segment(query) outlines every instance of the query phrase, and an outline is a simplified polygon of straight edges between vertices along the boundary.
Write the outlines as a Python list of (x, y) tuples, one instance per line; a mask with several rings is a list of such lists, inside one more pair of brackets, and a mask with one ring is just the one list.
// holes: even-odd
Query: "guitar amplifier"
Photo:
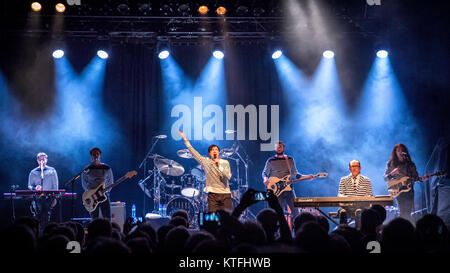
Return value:
[(121, 231), (123, 231), (123, 227), (125, 222), (126, 216), (126, 203), (118, 201), (116, 202), (111, 202), (111, 221), (116, 223), (120, 225)]

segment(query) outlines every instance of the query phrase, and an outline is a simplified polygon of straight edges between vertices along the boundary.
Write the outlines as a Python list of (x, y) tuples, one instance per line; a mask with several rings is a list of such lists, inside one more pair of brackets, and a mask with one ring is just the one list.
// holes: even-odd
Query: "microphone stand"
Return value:
[[(74, 189), (74, 185), (75, 181), (76, 180), (81, 176), (82, 172), (83, 172), (88, 168), (85, 168), (73, 177), (70, 181), (65, 184), (65, 188), (66, 187), (70, 184), (71, 184), (71, 194), (72, 192), (71, 201), (71, 205), (72, 209), (71, 216), (71, 220), (73, 220), (74, 219), (75, 209)], [(61, 207), (61, 204), (60, 205)]]

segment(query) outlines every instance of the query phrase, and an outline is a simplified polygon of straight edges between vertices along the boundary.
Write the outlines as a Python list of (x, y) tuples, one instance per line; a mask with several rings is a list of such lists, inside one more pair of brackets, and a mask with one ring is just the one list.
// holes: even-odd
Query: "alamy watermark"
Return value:
[[(225, 105), (225, 115), (221, 106), (215, 104), (203, 105), (203, 101), (202, 97), (194, 97), (193, 109), (187, 105), (179, 104), (173, 107), (171, 111), (171, 117), (178, 119), (172, 124), (171, 131), (171, 135), (174, 140), (182, 139), (176, 130), (183, 130), (188, 139), (199, 140), (235, 140), (235, 135), (237, 135), (237, 140), (245, 140), (248, 131), (248, 140), (259, 140), (267, 143), (260, 144), (260, 151), (272, 151), (275, 143), (279, 142), (279, 105), (270, 105), (270, 110), (268, 105), (248, 105), (244, 107), (243, 105)], [(225, 131), (235, 131), (237, 134), (226, 134)], [(269, 110), (270, 112), (270, 133), (268, 130), (269, 126)], [(245, 120), (248, 115), (248, 124)], [(235, 116), (237, 125), (235, 128)], [(205, 123), (203, 119), (207, 119)]]

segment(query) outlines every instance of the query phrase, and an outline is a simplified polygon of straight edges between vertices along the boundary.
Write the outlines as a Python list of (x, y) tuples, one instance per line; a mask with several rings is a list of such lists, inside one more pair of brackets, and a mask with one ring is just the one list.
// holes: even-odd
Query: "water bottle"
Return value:
[(131, 216), (133, 220), (133, 222), (136, 222), (136, 207), (134, 203), (132, 206), (132, 215)]
[(166, 205), (164, 204), (159, 204), (159, 213), (161, 217), (165, 217), (166, 215)]

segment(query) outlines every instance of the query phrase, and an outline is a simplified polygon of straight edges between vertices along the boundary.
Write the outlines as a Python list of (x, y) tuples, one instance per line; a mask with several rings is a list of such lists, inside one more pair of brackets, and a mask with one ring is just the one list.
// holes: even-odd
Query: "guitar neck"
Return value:
[(305, 180), (307, 180), (307, 178), (298, 178), (300, 179), (290, 180), (289, 182), (290, 184), (298, 182)]
[(126, 177), (124, 177), (126, 176), (122, 177), (116, 181), (112, 184), (106, 187), (105, 186), (105, 191), (107, 191), (111, 189), (119, 184), (123, 181), (124, 181)]

